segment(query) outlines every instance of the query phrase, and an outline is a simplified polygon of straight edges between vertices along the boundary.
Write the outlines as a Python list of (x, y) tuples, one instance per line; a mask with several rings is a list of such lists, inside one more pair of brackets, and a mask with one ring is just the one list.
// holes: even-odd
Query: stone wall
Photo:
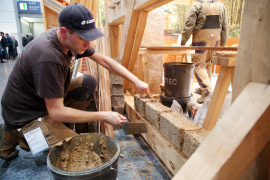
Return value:
[(181, 114), (176, 112), (172, 112), (171, 108), (166, 107), (160, 103), (159, 95), (155, 95), (153, 98), (144, 97), (140, 99), (138, 94), (134, 96), (134, 105), (137, 112), (144, 118), (151, 123), (151, 125), (159, 131), (165, 138), (171, 142), (178, 152), (185, 156), (185, 158), (189, 158), (198, 147), (204, 140), (208, 136), (209, 132), (198, 126)]

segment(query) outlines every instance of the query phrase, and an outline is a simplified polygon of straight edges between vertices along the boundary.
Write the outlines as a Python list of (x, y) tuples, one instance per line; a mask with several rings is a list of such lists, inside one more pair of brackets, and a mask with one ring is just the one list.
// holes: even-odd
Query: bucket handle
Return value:
[(114, 171), (119, 171), (111, 166), (111, 168), (110, 169)]
[(187, 69), (184, 70), (191, 76), (189, 77), (193, 79), (193, 75), (191, 75), (191, 73), (187, 71)]

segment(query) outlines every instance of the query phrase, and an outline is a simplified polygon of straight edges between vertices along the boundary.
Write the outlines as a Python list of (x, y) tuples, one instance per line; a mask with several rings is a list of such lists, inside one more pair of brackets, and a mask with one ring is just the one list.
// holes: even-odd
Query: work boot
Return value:
[(195, 92), (198, 94), (202, 94), (202, 92), (201, 88), (195, 88)]
[(16, 147), (19, 143), (19, 140), (14, 136), (12, 132), (3, 132), (3, 143), (0, 149), (0, 158), (4, 160), (11, 160), (17, 157), (19, 152), (16, 148)]
[(201, 97), (197, 99), (197, 102), (201, 104), (202, 103), (204, 102), (206, 98), (211, 94), (209, 93), (201, 95)]

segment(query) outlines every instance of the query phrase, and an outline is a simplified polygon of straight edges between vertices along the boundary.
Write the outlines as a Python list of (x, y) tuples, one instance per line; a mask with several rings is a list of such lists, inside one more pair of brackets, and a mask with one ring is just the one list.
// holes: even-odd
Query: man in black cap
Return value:
[(75, 3), (64, 8), (59, 15), (59, 21), (60, 27), (48, 30), (29, 43), (26, 48), (17, 59), (16, 64), (10, 76), (1, 101), (2, 105), (2, 115), (5, 122), (6, 128), (3, 139), (3, 144), (0, 149), (0, 158), (7, 160), (13, 159), (17, 156), (18, 152), (15, 147), (19, 144), (24, 150), (30, 150), (22, 133), (28, 132), (40, 126), (51, 148), (58, 142), (68, 137), (76, 135), (77, 134), (62, 124), (65, 123), (83, 123), (95, 121), (102, 121), (113, 125), (120, 126), (125, 117), (115, 112), (110, 111), (106, 112), (94, 112), (84, 111), (88, 104), (96, 87), (96, 81), (92, 76), (88, 75), (81, 76), (71, 79), (70, 64), (73, 58), (89, 57), (94, 61), (116, 74), (131, 81), (136, 87), (140, 94), (146, 92), (148, 96), (152, 96), (150, 92), (148, 84), (141, 81), (120, 64), (108, 57), (95, 52), (94, 48), (90, 46), (90, 42), (104, 35), (95, 27), (95, 21), (90, 11), (82, 5)]

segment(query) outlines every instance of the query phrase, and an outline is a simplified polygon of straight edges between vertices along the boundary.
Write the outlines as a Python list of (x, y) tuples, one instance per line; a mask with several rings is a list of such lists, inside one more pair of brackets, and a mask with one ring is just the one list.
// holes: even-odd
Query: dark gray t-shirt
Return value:
[(26, 48), (17, 59), (15, 66), (9, 77), (9, 79), (1, 101), (2, 105), (2, 115), (5, 122), (10, 126), (15, 128), (19, 128), (36, 118), (41, 117), (48, 114), (44, 98), (64, 98), (67, 93), (71, 78), (70, 69), (69, 68), (72, 58), (79, 58), (93, 55), (95, 51), (91, 46), (82, 55), (78, 55), (74, 52), (69, 51), (67, 56), (61, 49), (57, 37), (56, 28), (47, 31), (42, 34), (29, 43)]

